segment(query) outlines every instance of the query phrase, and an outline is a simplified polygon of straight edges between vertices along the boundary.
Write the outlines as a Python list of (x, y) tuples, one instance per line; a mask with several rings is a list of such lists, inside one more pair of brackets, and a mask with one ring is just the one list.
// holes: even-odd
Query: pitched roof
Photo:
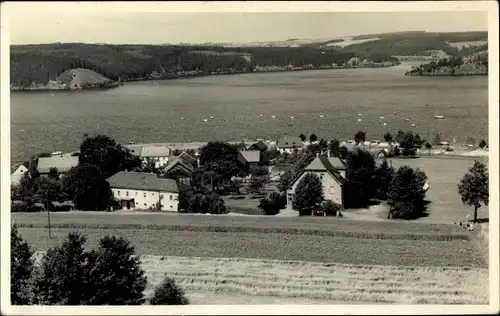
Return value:
[(29, 168), (29, 163), (27, 160), (26, 162), (18, 163), (17, 163), (11, 167), (11, 174), (15, 172), (20, 166), (25, 166), (23, 167)]
[(296, 180), (295, 178), (294, 183), (301, 177), (303, 173), (308, 172), (320, 171), (329, 173), (333, 177), (341, 184), (342, 184), (347, 180), (341, 176), (339, 172), (341, 170), (345, 170), (345, 166), (339, 158), (335, 157), (328, 157), (324, 155), (320, 156), (315, 158), (304, 170), (304, 171), (297, 175)]
[(128, 149), (133, 155), (139, 156), (141, 154), (142, 148), (144, 146), (140, 145), (124, 145), (123, 147)]
[(48, 173), (51, 168), (56, 168), (59, 173), (63, 173), (67, 172), (72, 168), (77, 166), (79, 162), (79, 156), (73, 156), (70, 154), (64, 154), (62, 155), (53, 156), (47, 157), (42, 157), (38, 158), (38, 162), (37, 167), (38, 172), (42, 174), (44, 173)]
[(286, 137), (284, 138), (283, 138), (278, 141), (278, 147), (283, 148), (300, 148), (304, 145), (299, 137)]
[(192, 165), (196, 163), (197, 159), (186, 152), (184, 151), (177, 157), (179, 157), (187, 163), (191, 164)]
[(142, 157), (166, 157), (170, 156), (171, 150), (170, 148), (163, 146), (143, 146), (140, 155)]
[(167, 165), (164, 169), (164, 171), (165, 173), (170, 171), (172, 169), (177, 165), (179, 165), (181, 166), (190, 172), (193, 172), (195, 167), (188, 163), (179, 156), (173, 156), (169, 158)]
[(260, 141), (255, 143), (248, 147), (250, 151), (251, 150), (258, 150), (262, 151), (267, 150), (268, 147), (264, 142)]
[(107, 180), (111, 188), (133, 189), (137, 190), (152, 191), (171, 192), (175, 193), (179, 192), (179, 190), (176, 181), (172, 179), (168, 179), (158, 178), (155, 174), (138, 172), (128, 172), (122, 171), (117, 173), (109, 178)]
[(260, 153), (262, 153), (258, 150), (248, 150), (244, 151), (240, 151), (240, 153), (247, 162), (252, 163), (256, 163), (260, 162)]

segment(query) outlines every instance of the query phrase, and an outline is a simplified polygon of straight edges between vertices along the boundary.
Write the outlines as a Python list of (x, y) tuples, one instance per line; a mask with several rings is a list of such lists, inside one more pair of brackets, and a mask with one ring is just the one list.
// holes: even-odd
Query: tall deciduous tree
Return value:
[(384, 140), (387, 142), (392, 142), (393, 140), (393, 139), (392, 135), (388, 132), (384, 134)]
[(306, 139), (306, 136), (304, 134), (300, 134), (299, 137), (303, 143)]
[(299, 212), (299, 215), (311, 215), (314, 210), (319, 208), (324, 199), (323, 187), (320, 178), (316, 174), (312, 173), (306, 173), (300, 181), (297, 186), (295, 192), (295, 196), (293, 202), (293, 208)]
[(312, 134), (311, 134), (309, 139), (311, 143), (312, 142), (316, 142), (318, 139), (318, 138), (314, 133)]
[(71, 169), (63, 178), (63, 186), (68, 194), (72, 199), (77, 209), (84, 210), (103, 210), (107, 208), (112, 195), (109, 184), (103, 176), (99, 168), (93, 165), (87, 164), (82, 164)]
[(401, 166), (395, 173), (389, 187), (388, 198), (388, 203), (390, 207), (389, 213), (389, 217), (408, 219), (413, 219), (422, 216), (425, 210), (425, 205), (424, 201), (425, 193), (424, 187), (427, 177), (424, 172), (418, 169), (414, 170), (408, 166)]
[(335, 157), (339, 157), (340, 155), (340, 143), (338, 139), (333, 139), (330, 141), (329, 148), (331, 156)]
[(11, 258), (10, 260), (11, 264), (10, 268), (11, 278), (11, 305), (26, 305), (32, 303), (32, 299), (30, 281), (32, 277), (34, 268), (33, 252), (29, 245), (25, 242), (19, 233), (16, 225), (14, 224), (11, 229)]
[(489, 184), (488, 171), (486, 165), (476, 160), (473, 165), (461, 180), (458, 186), (458, 191), (461, 196), (462, 203), (474, 207), (474, 222), (477, 222), (477, 212), (482, 204), (488, 205), (489, 201)]
[(351, 152), (347, 154), (347, 165), (346, 176), (347, 182), (345, 188), (345, 198), (347, 207), (366, 207), (368, 203), (374, 196), (376, 184), (373, 183), (375, 168), (375, 161), (371, 153), (365, 150), (358, 149), (358, 150)]
[(374, 185), (376, 185), (376, 195), (378, 199), (382, 200), (386, 200), (389, 189), (390, 184), (394, 175), (394, 168), (390, 167), (387, 161), (388, 160), (384, 160), (380, 166), (375, 169), (374, 178)]
[(98, 167), (105, 178), (109, 177), (120, 171), (131, 170), (141, 165), (141, 161), (138, 157), (131, 154), (127, 149), (116, 143), (114, 139), (104, 135), (96, 135), (98, 136), (85, 138), (80, 147), (80, 164), (90, 164)]

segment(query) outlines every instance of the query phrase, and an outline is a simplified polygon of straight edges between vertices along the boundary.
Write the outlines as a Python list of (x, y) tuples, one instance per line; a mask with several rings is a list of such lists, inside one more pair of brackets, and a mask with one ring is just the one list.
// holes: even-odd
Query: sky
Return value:
[(63, 42), (108, 43), (116, 44), (215, 43), (237, 43), (263, 41), (278, 41), (294, 38), (319, 39), (378, 33), (405, 31), (486, 31), (488, 27), (488, 17), (486, 11), (396, 12), (294, 12), (286, 13), (264, 12), (250, 13), (232, 12), (228, 13), (212, 12), (186, 12), (176, 13), (157, 10), (153, 7), (147, 9), (143, 7), (141, 11), (149, 12), (109, 10), (110, 8), (78, 10), (74, 4), (72, 8), (59, 5), (27, 2), (21, 5), (9, 7), (10, 31), (10, 43), (14, 45), (19, 44), (33, 44)]

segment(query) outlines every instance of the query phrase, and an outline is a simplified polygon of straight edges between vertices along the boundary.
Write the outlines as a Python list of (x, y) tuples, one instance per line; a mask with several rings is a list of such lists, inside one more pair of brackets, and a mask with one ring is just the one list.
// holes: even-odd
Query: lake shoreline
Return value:
[(359, 66), (355, 67), (349, 66), (336, 66), (338, 67), (327, 66), (308, 69), (280, 69), (249, 71), (240, 71), (216, 73), (204, 74), (206, 73), (193, 73), (181, 75), (168, 75), (155, 77), (126, 79), (107, 87), (100, 87), (80, 88), (76, 89), (70, 88), (31, 88), (11, 87), (9, 91), (18, 93), (23, 92), (66, 92), (102, 90), (107, 90), (117, 88), (124, 85), (125, 83), (132, 82), (130, 83), (145, 81), (162, 81), (184, 79), (190, 79), (202, 77), (219, 76), (229, 76), (247, 74), (265, 74), (272, 73), (295, 72), (317, 71), (322, 70), (334, 70), (357, 69), (375, 69), (395, 67), (397, 64), (385, 66)]

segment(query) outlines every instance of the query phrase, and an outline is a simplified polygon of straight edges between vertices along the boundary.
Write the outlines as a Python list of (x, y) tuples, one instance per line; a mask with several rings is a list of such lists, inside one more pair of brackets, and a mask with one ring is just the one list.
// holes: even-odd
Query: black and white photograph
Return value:
[(139, 306), (150, 314), (187, 314), (372, 313), (487, 313), (499, 311), (498, 264), (498, 5), (495, 1), (423, 2), (114, 2), (2, 2), (1, 202), (2, 206), (2, 314), (88, 314), (90, 306), (98, 313), (142, 314)]

